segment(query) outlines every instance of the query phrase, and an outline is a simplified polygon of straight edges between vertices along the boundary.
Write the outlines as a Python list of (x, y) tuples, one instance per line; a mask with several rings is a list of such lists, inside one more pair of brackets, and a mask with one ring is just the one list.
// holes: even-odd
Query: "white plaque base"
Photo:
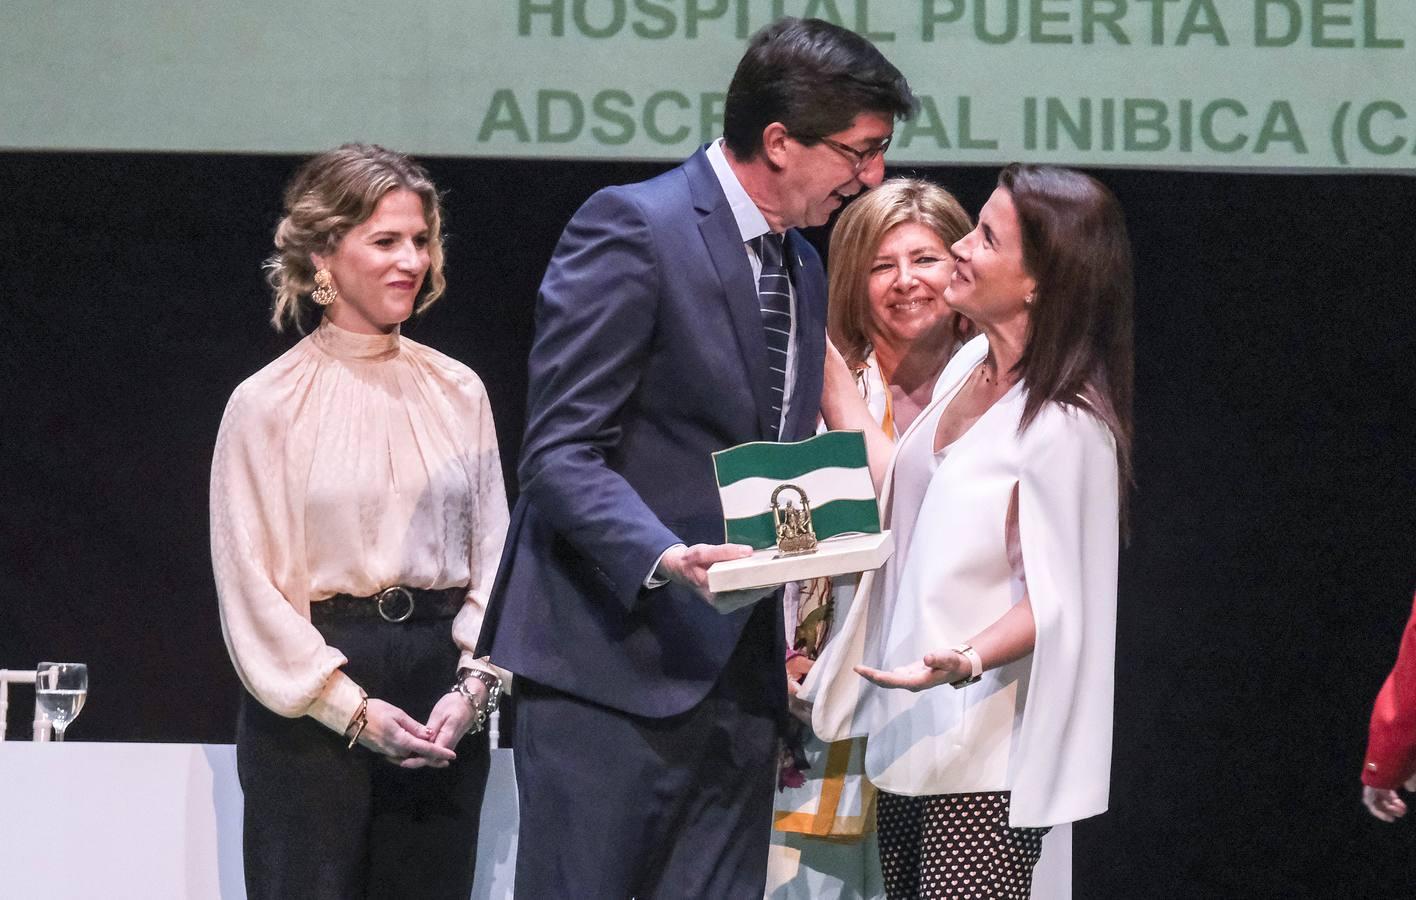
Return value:
[(876, 569), (887, 561), (894, 549), (893, 536), (888, 530), (877, 534), (840, 536), (821, 541), (814, 553), (783, 557), (775, 546), (757, 551), (750, 557), (713, 564), (708, 571), (709, 589), (714, 592), (741, 590), (779, 585), (819, 577), (861, 572)]

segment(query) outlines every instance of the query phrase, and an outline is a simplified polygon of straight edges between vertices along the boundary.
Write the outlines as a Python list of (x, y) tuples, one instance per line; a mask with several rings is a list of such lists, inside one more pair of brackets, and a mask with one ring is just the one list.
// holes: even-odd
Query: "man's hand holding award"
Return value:
[(725, 522), (726, 544), (712, 549), (721, 552), (703, 560), (713, 604), (723, 613), (750, 603), (790, 582), (871, 570), (883, 564), (893, 552), (893, 536), (881, 529), (878, 505), (868, 467), (864, 437), (859, 431), (832, 431), (798, 443), (753, 442), (713, 454)]
[(713, 565), (752, 556), (753, 547), (739, 544), (697, 544), (690, 546), (679, 545), (666, 551), (658, 569), (672, 580), (693, 587), (705, 601), (720, 613), (727, 614), (755, 602), (775, 591), (774, 587), (716, 592), (709, 587), (709, 572)]

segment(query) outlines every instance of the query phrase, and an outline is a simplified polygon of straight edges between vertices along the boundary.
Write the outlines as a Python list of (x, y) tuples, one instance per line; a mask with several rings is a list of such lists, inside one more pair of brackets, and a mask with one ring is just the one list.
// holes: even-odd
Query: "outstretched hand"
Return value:
[(895, 689), (903, 689), (916, 692), (944, 684), (949, 684), (970, 676), (971, 670), (969, 661), (959, 653), (952, 651), (926, 654), (922, 660), (887, 671), (860, 665), (854, 667), (855, 672), (880, 687)]

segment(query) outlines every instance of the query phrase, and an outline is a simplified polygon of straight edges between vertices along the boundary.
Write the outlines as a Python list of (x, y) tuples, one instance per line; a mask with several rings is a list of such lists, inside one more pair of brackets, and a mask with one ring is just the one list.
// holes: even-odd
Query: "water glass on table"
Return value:
[(88, 677), (86, 665), (77, 663), (41, 662), (36, 666), (36, 702), (54, 727), (57, 741), (62, 742), (67, 728), (83, 707), (87, 695)]

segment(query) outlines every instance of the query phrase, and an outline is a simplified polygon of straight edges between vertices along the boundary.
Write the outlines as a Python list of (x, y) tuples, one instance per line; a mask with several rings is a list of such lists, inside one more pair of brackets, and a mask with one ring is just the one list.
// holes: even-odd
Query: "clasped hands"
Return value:
[(367, 724), (359, 737), (358, 742), (386, 759), (390, 763), (409, 769), (426, 767), (444, 768), (457, 758), (453, 748), (468, 731), (476, 718), (476, 714), (488, 701), (487, 686), (477, 679), (468, 679), (467, 688), (477, 696), (477, 709), (455, 690), (443, 695), (435, 705), (426, 724), (419, 722), (398, 707), (384, 701), (372, 698), (367, 701)]

